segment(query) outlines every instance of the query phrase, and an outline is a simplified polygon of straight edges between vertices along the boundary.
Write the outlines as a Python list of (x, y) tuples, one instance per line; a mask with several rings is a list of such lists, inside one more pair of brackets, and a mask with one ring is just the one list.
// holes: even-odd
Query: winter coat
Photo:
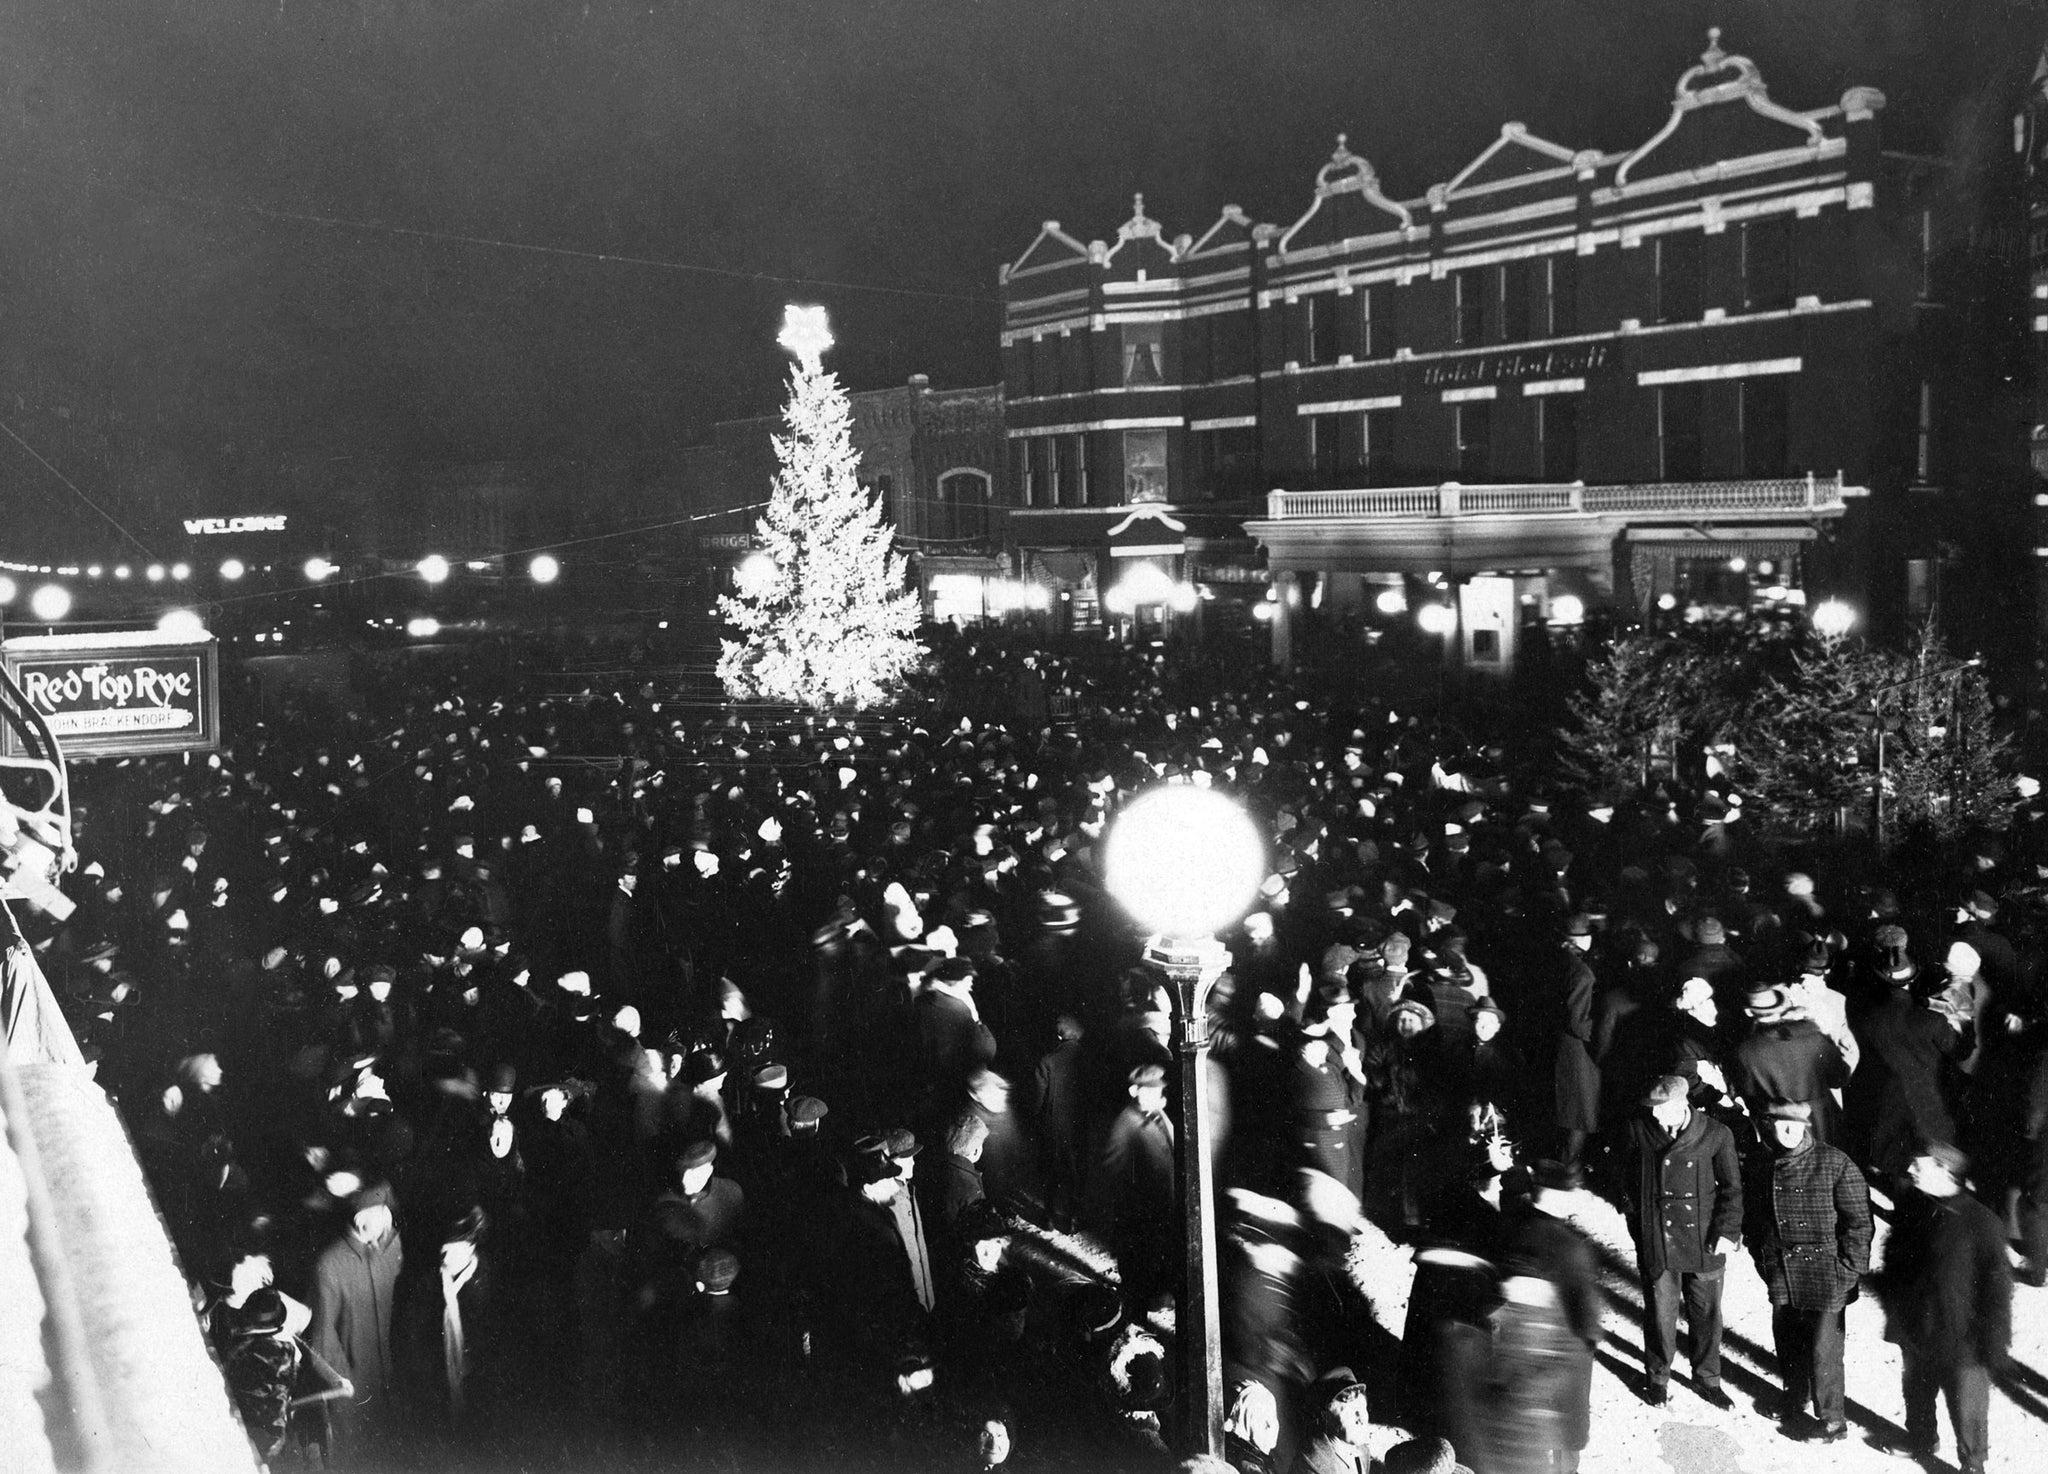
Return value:
[(1594, 1030), (1593, 1012), (1595, 975), (1583, 955), (1569, 948), (1559, 986), (1564, 1014), (1554, 1065), (1555, 1125), (1562, 1130), (1593, 1131), (1599, 1129), (1600, 1075), (1591, 1053)]
[(1955, 1141), (1958, 1128), (1940, 1080), (1943, 1063), (1961, 1049), (1960, 1036), (1941, 1018), (1918, 1004), (1902, 989), (1893, 988), (1851, 1019), (1862, 1048), (1862, 1057), (1846, 1089), (1843, 1109), (1845, 1145), (1867, 1166), (1882, 1173), (1902, 1173), (1921, 1140)]
[(1817, 1141), (1837, 1141), (1836, 1110), (1832, 1091), (1845, 1085), (1849, 1073), (1832, 1041), (1811, 1020), (1795, 1019), (1779, 1023), (1759, 1025), (1734, 1051), (1728, 1078), (1731, 1090), (1747, 1104), (1752, 1115), (1761, 1121), (1768, 1105), (1773, 1101), (1798, 1102), (1812, 1107), (1812, 1132)]
[(405, 1258), (400, 1237), (395, 1230), (368, 1246), (348, 1232), (322, 1252), (315, 1264), (310, 1345), (331, 1366), (354, 1384), (356, 1402), (382, 1401), (393, 1387), (392, 1345), (395, 1286)]
[(1857, 1296), (1861, 1276), (1867, 1271), (1874, 1225), (1863, 1175), (1842, 1151), (1810, 1137), (1796, 1152), (1758, 1152), (1746, 1163), (1744, 1239), (1773, 1304), (1808, 1310), (1837, 1310)]
[(1601, 1337), (1604, 1300), (1599, 1284), (1597, 1259), (1590, 1240), (1570, 1223), (1533, 1209), (1519, 1215), (1507, 1236), (1502, 1266), (1506, 1272), (1531, 1275), (1551, 1283), (1556, 1288), (1563, 1325), (1575, 1340), (1550, 1337), (1560, 1374), (1554, 1393), (1565, 1449), (1584, 1449), (1590, 1440), (1590, 1392), (1595, 1349)]
[(1641, 1272), (1647, 1277), (1667, 1272), (1714, 1273), (1725, 1267), (1725, 1258), (1709, 1251), (1716, 1241), (1737, 1239), (1741, 1227), (1743, 1195), (1739, 1160), (1733, 1136), (1726, 1126), (1697, 1109), (1674, 1140), (1646, 1113), (1628, 1123), (1621, 1182), (1625, 1212), (1637, 1248)]
[(916, 1009), (922, 1056), (927, 1080), (944, 1085), (955, 1085), (967, 1079), (976, 1069), (993, 1065), (997, 1051), (995, 1038), (969, 1003), (935, 987), (928, 988), (917, 998)]
[(1877, 1289), (1886, 1312), (1886, 1339), (1907, 1347), (1928, 1364), (1943, 1368), (1978, 1365), (1997, 1370), (2003, 1365), (2009, 1345), (2013, 1275), (2007, 1256), (2004, 1228), (1996, 1216), (1966, 1190), (1944, 1199), (1910, 1201), (1890, 1238)]

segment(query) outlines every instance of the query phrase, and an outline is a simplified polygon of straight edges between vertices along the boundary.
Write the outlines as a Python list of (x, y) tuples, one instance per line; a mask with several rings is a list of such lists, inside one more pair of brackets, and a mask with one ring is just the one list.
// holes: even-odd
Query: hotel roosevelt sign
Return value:
[[(149, 631), (71, 635), (11, 637), (0, 643), (0, 654), (11, 677), (68, 756), (115, 756), (213, 750), (219, 739), (217, 648), (211, 635), (187, 637)], [(21, 756), (9, 731), (4, 755)]]
[(1545, 380), (1583, 376), (1605, 369), (1612, 360), (1612, 344), (1590, 343), (1472, 355), (1425, 365), (1423, 373), (1424, 385), (1431, 388), (1531, 380)]

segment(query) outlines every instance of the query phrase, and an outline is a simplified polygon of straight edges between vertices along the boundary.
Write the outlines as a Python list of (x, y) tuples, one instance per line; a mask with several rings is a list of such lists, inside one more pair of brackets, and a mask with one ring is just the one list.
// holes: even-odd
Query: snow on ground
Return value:
[[(1702, 1402), (1690, 1388), (1690, 1367), (1682, 1354), (1674, 1371), (1671, 1402), (1663, 1409), (1649, 1408), (1635, 1393), (1642, 1371), (1642, 1304), (1627, 1227), (1617, 1208), (1587, 1192), (1573, 1219), (1608, 1255), (1610, 1304), (1592, 1390), (1592, 1441), (1581, 1462), (1583, 1474), (1807, 1474), (1910, 1474), (1915, 1465), (1877, 1451), (1867, 1440), (1904, 1431), (1899, 1350), (1883, 1339), (1882, 1312), (1867, 1293), (1848, 1308), (1845, 1359), (1851, 1438), (1834, 1446), (1791, 1441), (1757, 1407), (1776, 1395), (1768, 1297), (1745, 1253), (1726, 1272), (1723, 1377), (1735, 1405), (1725, 1413)], [(1992, 1391), (1990, 1468), (2015, 1474), (2048, 1474), (2048, 1289), (2015, 1288), (2012, 1372)], [(1402, 1333), (1413, 1270), (1412, 1251), (1367, 1223), (1353, 1248), (1354, 1273), (1382, 1326), (1397, 1338)], [(1955, 1467), (1954, 1442), (1945, 1409), (1939, 1412), (1941, 1463), (1922, 1467)], [(1889, 1225), (1880, 1217), (1872, 1263), (1881, 1263)]]

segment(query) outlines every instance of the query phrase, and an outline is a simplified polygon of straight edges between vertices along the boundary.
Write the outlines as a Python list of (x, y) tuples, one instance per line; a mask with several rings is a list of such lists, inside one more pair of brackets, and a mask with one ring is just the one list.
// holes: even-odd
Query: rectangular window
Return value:
[(1065, 458), (1061, 453), (1062, 437), (1056, 436), (1042, 437), (1038, 443), (1042, 444), (1046, 467), (1045, 483), (1047, 494), (1047, 505), (1056, 506), (1064, 504), (1066, 491)]
[(1793, 306), (1792, 243), (1792, 222), (1788, 216), (1779, 215), (1747, 223), (1742, 227), (1741, 246), (1746, 309), (1752, 311), (1779, 310)]
[(1228, 498), (1253, 478), (1257, 467), (1257, 430), (1252, 427), (1231, 427), (1199, 433), (1198, 442), (1202, 463), (1201, 485), (1183, 494), (1209, 500)]
[(1665, 323), (1697, 321), (1702, 317), (1701, 262), (1702, 236), (1691, 231), (1659, 235), (1655, 241), (1655, 263), (1658, 281), (1658, 322)]
[(1549, 394), (1536, 399), (1539, 473), (1545, 481), (1564, 482), (1575, 480), (1578, 475), (1578, 402), (1575, 396), (1567, 394)]
[(1391, 299), (1392, 287), (1364, 287), (1356, 292), (1359, 315), (1359, 358), (1366, 359), (1382, 356), (1391, 352), (1391, 342), (1382, 347), (1383, 325), (1380, 320), (1381, 298)]
[(1531, 314), (1530, 275), (1531, 263), (1519, 261), (1502, 263), (1499, 269), (1499, 284), (1501, 308), (1501, 340), (1505, 342), (1520, 342), (1530, 338)]
[(1312, 468), (1319, 477), (1330, 478), (1335, 476), (1341, 463), (1341, 415), (1320, 415), (1309, 417), (1309, 457)]
[(1012, 482), (1017, 491), (1019, 504), (1026, 507), (1037, 506), (1030, 453), (1031, 442), (1028, 438), (1010, 441), (1010, 458)]
[(1034, 367), (1035, 345), (1028, 340), (1016, 344), (1008, 365), (1011, 381), (1007, 388), (1009, 395), (1016, 397), (1028, 397), (1034, 395)]
[(1933, 264), (1935, 255), (1934, 228), (1931, 209), (1923, 209), (1920, 213), (1920, 283), (1919, 298), (1924, 301), (1933, 299)]
[(1453, 275), (1456, 309), (1456, 345), (1471, 346), (1484, 342), (1486, 317), (1486, 281), (1489, 273), (1480, 270), (1458, 272)]
[(1664, 481), (1698, 481), (1702, 474), (1702, 427), (1703, 385), (1698, 382), (1659, 386), (1657, 393), (1657, 421), (1659, 456), (1658, 475)]
[(1211, 325), (1212, 378), (1226, 378), (1250, 373), (1253, 366), (1251, 360), (1251, 314), (1247, 311), (1232, 311), (1208, 319)]
[(1464, 482), (1483, 481), (1491, 472), (1492, 403), (1485, 401), (1457, 403), (1454, 408), (1454, 426), (1459, 476)]
[(1741, 437), (1743, 475), (1752, 478), (1776, 478), (1788, 474), (1789, 377), (1774, 375), (1748, 378), (1739, 382), (1738, 412)]
[(1164, 429), (1124, 431), (1125, 502), (1129, 504), (1166, 502), (1167, 498), (1167, 433)]
[(1548, 333), (1555, 336), (1572, 334), (1577, 331), (1576, 301), (1578, 272), (1576, 254), (1554, 254), (1546, 258), (1547, 318)]
[(1122, 381), (1125, 386), (1164, 384), (1163, 343), (1163, 326), (1160, 322), (1122, 323), (1123, 368)]
[(1308, 364), (1333, 363), (1336, 358), (1337, 299), (1333, 296), (1311, 295), (1301, 300), (1303, 337), (1301, 361)]
[(1916, 427), (1916, 481), (1925, 484), (1933, 480), (1933, 398), (1932, 381), (1922, 380), (1919, 387)]
[(1393, 415), (1386, 411), (1366, 411), (1359, 414), (1360, 448), (1358, 466), (1366, 479), (1376, 471), (1384, 471), (1391, 462)]
[(1092, 483), (1088, 463), (1088, 436), (1084, 433), (1076, 433), (1073, 437), (1073, 464), (1076, 493), (1076, 505), (1088, 505), (1092, 503)]

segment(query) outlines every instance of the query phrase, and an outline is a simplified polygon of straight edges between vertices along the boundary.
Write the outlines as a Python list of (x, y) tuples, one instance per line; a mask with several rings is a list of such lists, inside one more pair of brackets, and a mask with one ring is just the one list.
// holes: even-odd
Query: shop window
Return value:
[(1703, 392), (1699, 382), (1660, 386), (1657, 392), (1658, 478), (1665, 481), (1697, 481), (1702, 477), (1702, 423)]
[(1756, 311), (1787, 309), (1793, 305), (1792, 244), (1792, 221), (1783, 214), (1745, 223), (1741, 233), (1742, 260), (1746, 309)]
[(1122, 324), (1123, 360), (1123, 381), (1125, 385), (1159, 385), (1165, 382), (1163, 356), (1163, 325), (1158, 322)]
[(1786, 475), (1788, 462), (1789, 382), (1786, 377), (1773, 375), (1743, 379), (1739, 385), (1738, 410), (1742, 457), (1742, 475), (1754, 478), (1772, 478)]
[(1702, 236), (1692, 230), (1659, 235), (1655, 239), (1655, 265), (1658, 288), (1658, 321), (1664, 323), (1697, 321), (1702, 317), (1701, 262)]
[(1124, 431), (1125, 502), (1129, 504), (1166, 502), (1167, 498), (1167, 435), (1164, 429)]
[(1454, 426), (1459, 478), (1466, 482), (1483, 482), (1491, 471), (1492, 404), (1487, 401), (1473, 401), (1454, 405)]
[(1575, 480), (1579, 473), (1579, 448), (1578, 401), (1569, 394), (1552, 394), (1536, 398), (1536, 423), (1540, 474), (1545, 481), (1564, 482)]

